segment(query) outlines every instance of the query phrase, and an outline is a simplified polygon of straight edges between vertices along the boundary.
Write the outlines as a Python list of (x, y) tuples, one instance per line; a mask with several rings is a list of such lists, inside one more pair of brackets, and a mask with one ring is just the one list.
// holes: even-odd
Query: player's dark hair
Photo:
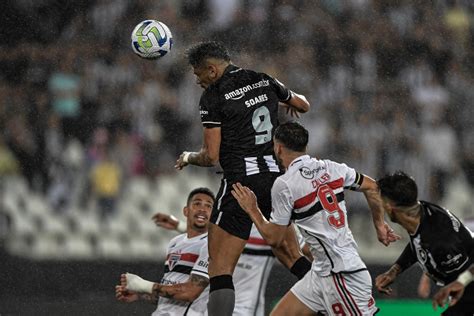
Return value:
[(193, 197), (197, 194), (204, 194), (209, 196), (210, 198), (211, 196), (212, 201), (215, 202), (215, 197), (213, 192), (209, 189), (205, 187), (199, 187), (197, 188), (192, 190), (189, 194), (187, 200), (187, 204), (188, 206)]
[(202, 65), (205, 60), (209, 58), (214, 58), (222, 60), (229, 62), (230, 60), (230, 55), (226, 47), (221, 43), (213, 41), (208, 42), (203, 42), (196, 44), (189, 48), (186, 52), (189, 64), (194, 67), (198, 67)]
[(308, 142), (308, 132), (302, 125), (297, 122), (287, 122), (280, 125), (276, 128), (274, 137), (277, 141), (281, 142), (284, 146), (293, 151), (298, 152), (305, 152)]
[(382, 196), (387, 198), (394, 202), (398, 206), (411, 206), (418, 202), (417, 201), (418, 191), (416, 182), (413, 178), (402, 171), (396, 171), (395, 173), (387, 175), (377, 180), (378, 187)]

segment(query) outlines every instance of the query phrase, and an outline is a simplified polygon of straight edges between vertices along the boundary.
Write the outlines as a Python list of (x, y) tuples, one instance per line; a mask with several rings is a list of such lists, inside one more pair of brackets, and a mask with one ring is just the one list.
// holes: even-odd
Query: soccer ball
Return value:
[(154, 20), (145, 20), (138, 24), (134, 29), (131, 36), (133, 51), (139, 56), (146, 59), (155, 59), (160, 58), (167, 54), (171, 49), (173, 44), (171, 31), (164, 23)]

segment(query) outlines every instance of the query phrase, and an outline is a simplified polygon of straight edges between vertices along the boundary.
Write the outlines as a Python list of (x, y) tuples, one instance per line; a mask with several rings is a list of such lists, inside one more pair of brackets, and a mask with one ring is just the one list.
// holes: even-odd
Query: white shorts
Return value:
[(234, 271), (233, 277), (235, 289), (235, 304), (233, 316), (249, 316), (247, 315), (263, 316), (265, 311), (265, 296), (266, 288), (271, 269), (275, 261), (275, 257), (242, 254)]
[(296, 283), (291, 289), (292, 293), (303, 303), (312, 310), (316, 312), (321, 312), (325, 315), (332, 315), (336, 316), (351, 315), (374, 315), (378, 310), (372, 295), (372, 282), (370, 274), (367, 270), (351, 273), (338, 273), (323, 277), (312, 270), (304, 276), (305, 277)]

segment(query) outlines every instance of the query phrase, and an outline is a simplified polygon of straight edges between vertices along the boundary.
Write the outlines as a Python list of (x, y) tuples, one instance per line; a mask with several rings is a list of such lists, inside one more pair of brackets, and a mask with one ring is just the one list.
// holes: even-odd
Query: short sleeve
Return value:
[(277, 96), (280, 101), (284, 102), (288, 101), (291, 97), (291, 92), (285, 85), (275, 78), (272, 77), (268, 75), (265, 75), (267, 80), (269, 80), (269, 85), (275, 92)]
[(217, 94), (212, 91), (206, 90), (201, 97), (199, 105), (201, 121), (203, 126), (208, 128), (217, 127), (221, 127), (221, 116), (220, 109), (218, 106), (219, 99)]
[(200, 252), (199, 256), (194, 265), (192, 269), (191, 274), (193, 274), (209, 278), (208, 271), (209, 258), (208, 251), (208, 247), (207, 243), (205, 244), (204, 244), (200, 250)]
[(270, 222), (279, 225), (286, 226), (290, 224), (291, 216), (293, 208), (293, 203), (291, 195), (289, 189), (284, 181), (278, 178), (277, 178), (273, 185), (271, 192), (272, 204), (272, 211), (270, 217)]
[(328, 160), (326, 160), (329, 169), (329, 173), (333, 175), (337, 175), (337, 178), (342, 178), (344, 188), (349, 189), (357, 190), (362, 183), (363, 175), (357, 172), (352, 168), (343, 163), (339, 163)]

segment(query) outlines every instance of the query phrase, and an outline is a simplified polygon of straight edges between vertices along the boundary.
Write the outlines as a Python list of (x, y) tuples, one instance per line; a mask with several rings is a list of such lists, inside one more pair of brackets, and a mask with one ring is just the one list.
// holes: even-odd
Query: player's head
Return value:
[(197, 82), (202, 88), (206, 89), (211, 84), (218, 80), (222, 75), (225, 69), (230, 62), (230, 56), (228, 51), (225, 46), (218, 42), (211, 41), (209, 42), (201, 42), (189, 48), (186, 52), (189, 64), (193, 67), (193, 70), (197, 80)]
[(398, 218), (398, 214), (404, 213), (409, 216), (415, 216), (418, 212), (418, 190), (417, 185), (414, 179), (402, 171), (398, 171), (392, 174), (386, 175), (378, 180), (377, 182), (384, 204), (386, 210), (391, 220), (395, 222), (399, 222)]
[(276, 128), (274, 136), (274, 150), (278, 160), (282, 161), (282, 155), (286, 152), (290, 152), (300, 154), (306, 152), (308, 141), (308, 131), (300, 124), (296, 122), (288, 122), (280, 125)]
[(183, 214), (187, 217), (187, 221), (188, 229), (191, 229), (204, 232), (207, 231), (207, 228), (215, 198), (213, 192), (207, 188), (202, 187), (194, 189), (190, 192), (188, 196), (187, 203), (183, 210)]

